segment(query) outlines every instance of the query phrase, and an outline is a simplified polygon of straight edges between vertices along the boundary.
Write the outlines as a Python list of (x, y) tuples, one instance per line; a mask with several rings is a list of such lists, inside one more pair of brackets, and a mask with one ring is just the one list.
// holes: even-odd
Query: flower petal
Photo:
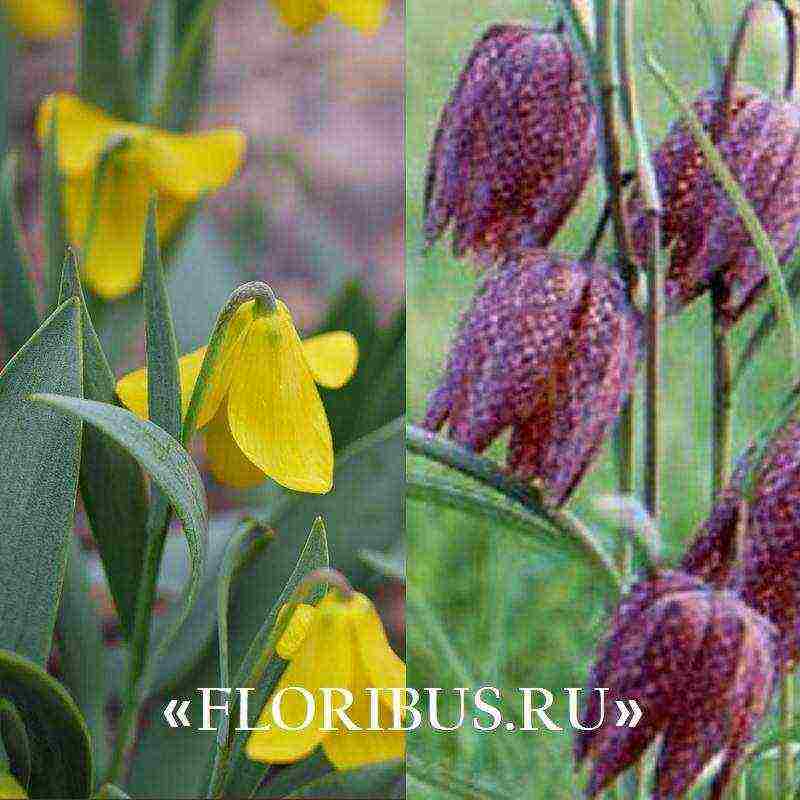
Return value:
[[(228, 326), (215, 371), (216, 378), (211, 382), (211, 390), (198, 414), (197, 429), (202, 428), (209, 424), (216, 414), (223, 399), (229, 388), (232, 371), (244, 333), (252, 318), (253, 301), (242, 305), (238, 310)], [(144, 419), (148, 416), (147, 369), (142, 368), (124, 376), (117, 383), (116, 392), (125, 406)], [(196, 382), (200, 373), (207, 348), (203, 346), (181, 357), (178, 362), (181, 388), (182, 416), (186, 414)]]
[(132, 292), (140, 283), (142, 273), (143, 239), (149, 196), (149, 190), (142, 180), (120, 163), (109, 165), (100, 190), (99, 210), (93, 231), (89, 231), (94, 187), (93, 175), (65, 181), (65, 205), (69, 237), (74, 244), (83, 249), (82, 273), (91, 289), (104, 299), (113, 300)]
[[(352, 634), (346, 617), (337, 606), (337, 601), (327, 602), (329, 595), (317, 606), (316, 618), (303, 644), (289, 663), (280, 680), (273, 695), (287, 687), (302, 687), (312, 693), (315, 701), (314, 715), (309, 725), (300, 730), (289, 731), (276, 727), (269, 698), (258, 720), (258, 726), (269, 725), (269, 730), (252, 732), (246, 746), (247, 756), (254, 760), (272, 763), (289, 763), (297, 761), (311, 753), (328, 733), (321, 730), (324, 711), (320, 687), (346, 687), (351, 685), (353, 672), (353, 657)], [(306, 718), (306, 702), (297, 691), (289, 691), (281, 699), (281, 717), (285, 724), (298, 727)]]
[(101, 154), (111, 139), (115, 137), (126, 137), (141, 138), (145, 132), (144, 127), (124, 122), (107, 115), (98, 107), (84, 101), (72, 94), (60, 93), (48, 96), (41, 104), (36, 124), (38, 140), (42, 144), (46, 141), (53, 112), (57, 108), (58, 159), (60, 168), (67, 178), (85, 176), (94, 169)]
[(245, 457), (231, 433), (228, 418), (228, 403), (223, 403), (214, 417), (205, 429), (206, 457), (209, 469), (219, 483), (239, 489), (251, 488), (264, 482), (268, 476)]
[(305, 339), (302, 343), (307, 362), (316, 382), (326, 388), (337, 389), (345, 385), (352, 377), (356, 370), (358, 359), (358, 345), (356, 340), (350, 333), (343, 331), (335, 331), (318, 335)]
[(50, 39), (65, 36), (73, 31), (78, 25), (80, 17), (77, 5), (73, 0), (3, 0), (4, 10), (10, 24), (25, 37), (34, 40)]
[(286, 306), (279, 301), (277, 312), (271, 316), (256, 318), (248, 329), (240, 358), (235, 366), (230, 389), (228, 415), (232, 435), (246, 457), (278, 483), (288, 488), (313, 493), (325, 493), (331, 489), (333, 474), (333, 444), (326, 414), (304, 355), (301, 343)]
[[(356, 593), (351, 600), (354, 615), (353, 626), (355, 630), (357, 651), (360, 662), (366, 667), (369, 686), (385, 688), (406, 687), (406, 665), (395, 653), (388, 642), (382, 622), (372, 602), (363, 595)], [(388, 701), (389, 694), (381, 696)]]
[(320, 22), (327, 16), (328, 12), (325, 6), (317, 0), (272, 0), (279, 12), (280, 17), (284, 24), (297, 33), (306, 33), (315, 25)]
[(151, 178), (160, 190), (184, 202), (194, 202), (230, 183), (242, 164), (246, 147), (246, 138), (239, 130), (223, 129), (204, 133), (183, 135), (164, 132), (153, 132), (148, 135), (144, 151), (151, 173)]
[[(391, 710), (391, 693), (382, 691), (379, 695), (382, 701), (378, 707), (378, 726), (383, 730), (375, 731), (366, 730), (372, 725), (370, 701), (367, 688), (391, 688), (405, 685), (405, 667), (391, 651), (383, 633), (383, 628), (371, 603), (364, 595), (356, 594), (347, 602), (351, 631), (356, 635), (356, 648), (353, 669), (353, 679), (350, 687), (355, 702), (345, 713), (362, 730), (350, 731), (342, 724), (322, 742), (325, 754), (337, 769), (353, 769), (364, 765), (397, 758), (403, 758), (405, 754), (405, 732), (388, 730), (393, 723)], [(373, 631), (368, 639), (382, 639), (365, 648), (360, 640), (363, 627)], [(399, 663), (399, 669), (392, 659), (387, 658), (387, 652)]]
[(337, 15), (345, 24), (358, 29), (363, 33), (370, 34), (377, 32), (383, 22), (387, 5), (386, 0), (325, 0), (326, 4), (331, 12)]

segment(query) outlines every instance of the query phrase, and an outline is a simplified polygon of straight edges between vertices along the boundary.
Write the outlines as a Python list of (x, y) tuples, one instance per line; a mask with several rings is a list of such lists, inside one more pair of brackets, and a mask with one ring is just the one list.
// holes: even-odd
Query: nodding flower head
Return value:
[[(800, 658), (800, 575), (796, 566), (800, 557), (800, 422), (792, 421), (781, 430), (770, 445), (758, 470), (752, 498), (745, 505), (742, 484), (747, 462), (743, 462), (684, 559), (682, 568), (735, 591), (748, 604), (770, 619), (779, 630), (781, 638), (780, 658), (783, 664)], [(737, 528), (741, 513), (748, 515), (744, 521), (740, 555), (736, 558)]]
[(579, 733), (576, 745), (576, 760), (592, 760), (587, 795), (593, 798), (636, 761), (659, 734), (664, 735), (658, 757), (652, 797), (657, 800), (680, 797), (688, 790), (711, 760), (725, 752), (709, 796), (719, 800), (736, 769), (746, 745), (767, 708), (778, 673), (775, 663), (777, 633), (771, 623), (730, 593), (713, 590), (694, 577), (679, 572), (665, 572), (635, 586), (621, 602), (591, 675), (591, 699), (583, 720), (585, 727), (597, 725), (599, 704), (594, 687), (608, 687), (605, 709), (614, 709), (616, 700), (636, 701), (643, 714), (637, 727), (617, 726), (615, 714), (606, 712), (603, 723), (595, 730)]
[[(653, 156), (664, 211), (662, 231), (664, 247), (671, 248), (665, 287), (669, 309), (675, 312), (710, 288), (716, 279), (720, 281), (721, 298), (719, 311), (724, 324), (734, 324), (766, 284), (768, 275), (741, 219), (721, 186), (714, 179), (687, 126), (678, 121)], [(755, 89), (741, 86), (734, 92), (727, 115), (723, 114), (717, 92), (703, 92), (693, 106), (753, 207), (772, 242), (779, 260), (785, 262), (793, 250), (800, 228), (800, 107), (791, 103), (774, 100)], [(647, 214), (640, 194), (634, 193), (627, 206), (633, 247), (643, 261), (649, 249)]]
[(586, 89), (586, 71), (580, 58), (573, 52), (568, 36), (559, 30), (549, 31), (509, 24), (490, 27), (476, 44), (441, 115), (430, 156), (425, 202), (425, 230), (428, 244), (435, 242), (452, 222), (453, 226), (453, 250), (458, 257), (470, 250), (488, 264), (515, 245), (545, 246), (553, 237), (579, 197), (594, 166), (596, 153), (596, 116)]
[(519, 478), (539, 480), (555, 503), (564, 503), (590, 464), (633, 383), (639, 346), (640, 318), (630, 305), (619, 278), (600, 264), (578, 262), (540, 250), (518, 251), (488, 272), (457, 332), (443, 382), (431, 396), (424, 426), (437, 431), (448, 421), (450, 438), (479, 453), (508, 427), (512, 429), (507, 464)]

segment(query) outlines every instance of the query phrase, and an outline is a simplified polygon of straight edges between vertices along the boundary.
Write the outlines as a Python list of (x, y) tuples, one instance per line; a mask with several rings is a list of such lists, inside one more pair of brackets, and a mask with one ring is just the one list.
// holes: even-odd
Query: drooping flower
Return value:
[(602, 265), (577, 262), (539, 249), (516, 252), (489, 271), (461, 322), (442, 383), (430, 397), (424, 427), (438, 431), (447, 421), (451, 438), (472, 450), (481, 452), (510, 425), (512, 432), (507, 464), (520, 478), (540, 480), (556, 503), (565, 502), (596, 455), (634, 380), (639, 344), (640, 319), (629, 303), (620, 279)]
[[(781, 663), (800, 658), (800, 422), (792, 421), (781, 430), (770, 445), (759, 468), (752, 497), (745, 504), (742, 483), (747, 466), (747, 455), (681, 563), (683, 568), (738, 593), (745, 602), (771, 620), (781, 633)], [(741, 512), (748, 515), (743, 523), (742, 550), (737, 559), (737, 527)]]
[[(675, 312), (707, 290), (719, 275), (722, 292), (720, 312), (726, 325), (734, 324), (766, 285), (768, 274), (739, 217), (721, 186), (716, 182), (687, 126), (679, 121), (653, 155), (663, 207), (662, 240), (670, 254), (665, 284), (667, 306)], [(792, 103), (775, 100), (750, 87), (739, 87), (734, 95), (729, 116), (724, 122), (717, 93), (703, 92), (693, 106), (754, 209), (771, 240), (780, 261), (785, 263), (793, 250), (800, 228), (800, 107)], [(647, 215), (640, 194), (634, 194), (628, 205), (632, 243), (641, 260), (646, 258), (649, 247)]]
[[(149, 200), (155, 192), (158, 202), (158, 232), (163, 242), (177, 229), (189, 206), (223, 187), (234, 177), (243, 160), (246, 142), (242, 133), (230, 128), (195, 134), (178, 134), (113, 118), (97, 107), (69, 94), (55, 94), (44, 100), (38, 115), (37, 132), (41, 143), (46, 140), (53, 115), (57, 114), (58, 162), (65, 179), (65, 209), (68, 237), (75, 246), (83, 249), (82, 270), (87, 284), (101, 297), (111, 300), (128, 294), (138, 286), (141, 278), (144, 229)], [(98, 167), (104, 152), (116, 144), (121, 146), (105, 169), (100, 188), (97, 219), (93, 220), (93, 196)]]
[(378, 30), (383, 22), (388, 4), (388, 0), (272, 0), (273, 5), (277, 7), (281, 20), (296, 33), (306, 33), (330, 15), (334, 15), (347, 25), (357, 29), (366, 34), (373, 34)]
[[(212, 472), (219, 482), (242, 488), (258, 484), (268, 476), (285, 487), (303, 492), (326, 493), (332, 488), (333, 446), (327, 417), (315, 384), (340, 389), (354, 373), (358, 357), (357, 343), (350, 333), (340, 331), (322, 334), (301, 342), (287, 307), (279, 299), (274, 310), (261, 311), (253, 299), (241, 305), (229, 323), (211, 387), (200, 410), (196, 428), (205, 429), (207, 458)], [(145, 419), (148, 413), (147, 368), (125, 375), (117, 384), (118, 397), (131, 410)], [(187, 410), (207, 350), (204, 346), (179, 359), (183, 413)]]
[(4, 17), (10, 25), (24, 37), (34, 40), (42, 40), (63, 37), (73, 32), (79, 24), (80, 16), (78, 5), (75, 0), (0, 0), (0, 20)]
[(515, 246), (544, 247), (552, 239), (578, 199), (594, 167), (597, 141), (596, 115), (586, 89), (586, 71), (581, 59), (574, 54), (568, 35), (560, 30), (545, 31), (526, 26), (509, 24), (490, 27), (475, 46), (442, 113), (431, 151), (425, 197), (425, 234), (430, 245), (453, 223), (453, 251), (458, 257), (471, 249), (484, 264), (492, 262)]
[[(389, 646), (380, 618), (369, 599), (358, 593), (345, 597), (334, 591), (328, 593), (318, 606), (299, 605), (279, 642), (276, 652), (289, 663), (274, 691), (272, 697), (288, 687), (303, 687), (314, 697), (314, 715), (307, 727), (297, 730), (283, 730), (276, 723), (269, 699), (258, 720), (257, 726), (269, 726), (268, 730), (254, 731), (248, 740), (246, 751), (250, 759), (270, 763), (290, 763), (303, 759), (321, 744), (328, 759), (339, 769), (352, 769), (366, 764), (405, 757), (405, 732), (390, 729), (394, 724), (390, 689), (404, 688), (406, 684), (405, 665)], [(324, 705), (321, 691), (323, 687), (348, 689), (353, 695), (353, 704), (345, 713), (360, 730), (350, 730), (335, 719), (336, 731), (322, 730)], [(282, 695), (280, 711), (285, 726), (299, 727), (306, 718), (307, 703), (298, 692), (291, 690)], [(379, 730), (367, 730), (371, 725), (371, 698), (366, 688), (378, 689), (377, 719)]]
[[(634, 587), (619, 607), (590, 677), (591, 700), (583, 719), (584, 726), (597, 725), (599, 702), (594, 687), (607, 687), (605, 721), (596, 730), (577, 733), (576, 752), (578, 763), (589, 757), (592, 762), (587, 794), (594, 798), (622, 772), (637, 761), (657, 736), (664, 735), (657, 762), (652, 798), (656, 800), (672, 800), (686, 793), (707, 765), (719, 754), (725, 754), (709, 795), (712, 800), (720, 800), (758, 724), (767, 709), (779, 672), (776, 665), (777, 631), (771, 623), (732, 594), (711, 589), (696, 578), (681, 573), (665, 572)], [(636, 701), (643, 716), (635, 727), (617, 726), (616, 700)]]

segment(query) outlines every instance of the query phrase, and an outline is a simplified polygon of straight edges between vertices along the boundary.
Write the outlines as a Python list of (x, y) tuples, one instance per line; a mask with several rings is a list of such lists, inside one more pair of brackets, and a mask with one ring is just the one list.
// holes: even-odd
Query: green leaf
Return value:
[(146, 315), (146, 340), (148, 387), (148, 413), (149, 419), (177, 440), (181, 431), (181, 392), (176, 341), (169, 298), (160, 256), (156, 223), (156, 200), (152, 198), (149, 205), (145, 230), (143, 284), (143, 298)]
[(405, 796), (405, 764), (400, 759), (374, 764), (351, 770), (337, 771), (309, 783), (288, 795), (289, 798), (324, 798), (328, 800), (403, 800)]
[(90, 595), (91, 582), (86, 561), (77, 540), (73, 538), (58, 618), (60, 669), (61, 679), (83, 714), (92, 737), (94, 761), (98, 773), (102, 773), (106, 761), (107, 745), (106, 706), (109, 699), (107, 680), (109, 674), (107, 652), (103, 640), (98, 610)]
[(27, 789), (30, 784), (32, 765), (30, 743), (24, 721), (13, 703), (3, 697), (0, 701), (0, 734), (2, 738), (2, 746), (12, 773), (22, 787)]
[(0, 649), (0, 684), (3, 696), (15, 706), (24, 721), (29, 743), (31, 760), (31, 776), (28, 795), (33, 798), (89, 798), (93, 783), (93, 768), (90, 736), (80, 712), (66, 690), (39, 666), (15, 653)]
[[(84, 429), (80, 475), (80, 491), (83, 502), (125, 636), (129, 638), (132, 630), (137, 590), (144, 557), (147, 516), (147, 497), (144, 477), (138, 463), (110, 437), (95, 427)], [(88, 399), (111, 404), (116, 403), (115, 380), (89, 315), (80, 281), (78, 263), (71, 251), (64, 262), (62, 274), (61, 299), (73, 296), (78, 298), (82, 312), (83, 344), (84, 396)]]
[(80, 421), (65, 418), (51, 409), (29, 402), (29, 394), (36, 392), (53, 392), (80, 397), (82, 389), (82, 360), (80, 310), (76, 301), (72, 298), (60, 306), (0, 373), (0, 509), (0, 563), (6, 567), (0, 586), (0, 645), (43, 665), (49, 654), (71, 536), (78, 478), (81, 431)]
[(63, 179), (59, 169), (58, 158), (58, 124), (56, 107), (53, 114), (42, 155), (42, 197), (44, 232), (44, 279), (45, 309), (48, 314), (56, 307), (61, 283), (62, 265), (67, 254), (67, 243), (65, 227), (63, 189)]
[(83, 20), (78, 61), (78, 90), (81, 97), (105, 110), (108, 114), (121, 118), (133, 120), (135, 116), (132, 72), (123, 55), (122, 44), (122, 32), (116, 5), (112, 0), (83, 0)]
[[(280, 595), (267, 616), (239, 666), (232, 686), (254, 687), (255, 691), (249, 696), (248, 709), (251, 713), (250, 724), (254, 725), (259, 713), (281, 676), (287, 663), (272, 651), (265, 663), (264, 656), (269, 644), (275, 637), (277, 620), (280, 609), (289, 602), (300, 584), (307, 575), (316, 570), (330, 565), (326, 532), (322, 520), (318, 518), (315, 522), (294, 568)], [(268, 765), (251, 762), (246, 758), (245, 747), (249, 732), (235, 732), (226, 780), (222, 782), (222, 796), (240, 796), (249, 797), (258, 786), (268, 769)], [(238, 719), (239, 708), (237, 702), (231, 702), (230, 719)], [(306, 601), (313, 602), (322, 596), (323, 591), (319, 589), (310, 594)]]
[(102, 786), (94, 797), (98, 800), (129, 800), (130, 796), (114, 784), (107, 783)]
[(17, 159), (16, 154), (8, 154), (4, 160), (0, 177), (0, 301), (2, 305), (2, 330), (8, 349), (12, 354), (21, 348), (39, 326), (36, 291), (32, 281), (30, 260), (24, 248), (19, 215), (16, 203), (16, 181)]
[(196, 466), (188, 454), (174, 438), (148, 420), (140, 419), (125, 409), (102, 403), (51, 394), (38, 394), (33, 399), (82, 419), (111, 437), (133, 457), (148, 472), (183, 524), (190, 564), (190, 576), (187, 588), (183, 614), (176, 624), (180, 624), (189, 610), (198, 592), (206, 560), (208, 526), (207, 503), (204, 488)]
[(144, 111), (144, 120), (149, 123), (153, 122), (152, 111), (161, 102), (168, 73), (176, 54), (176, 2), (171, 2), (151, 3), (147, 10), (140, 39), (141, 45), (136, 59), (139, 93), (139, 105)]

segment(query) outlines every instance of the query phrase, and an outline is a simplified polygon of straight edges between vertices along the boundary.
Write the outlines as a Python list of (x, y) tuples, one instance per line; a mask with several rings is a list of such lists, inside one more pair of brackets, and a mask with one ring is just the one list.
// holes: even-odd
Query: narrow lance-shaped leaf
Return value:
[[(138, 584), (143, 562), (147, 516), (147, 493), (142, 471), (135, 459), (109, 436), (95, 428), (84, 429), (80, 475), (80, 490), (83, 503), (121, 623), (123, 634), (128, 638), (132, 630)], [(80, 281), (78, 263), (74, 254), (70, 250), (63, 264), (61, 291), (61, 300), (77, 296), (82, 311), (84, 396), (89, 399), (112, 404), (116, 402), (115, 380), (89, 315)]]
[(81, 437), (81, 423), (28, 400), (33, 392), (57, 392), (74, 401), (82, 394), (82, 357), (80, 311), (76, 300), (70, 299), (60, 306), (0, 373), (0, 509), (0, 563), (6, 567), (0, 586), (0, 647), (19, 653), (42, 666), (49, 655), (71, 537), (78, 478)]
[(25, 724), (17, 709), (12, 702), (4, 698), (0, 702), (0, 738), (12, 773), (22, 787), (28, 789), (30, 782), (32, 765), (30, 742)]
[(44, 225), (44, 242), (45, 246), (44, 279), (45, 308), (48, 313), (55, 307), (59, 296), (62, 268), (67, 249), (65, 226), (63, 191), (63, 181), (58, 162), (58, 122), (56, 109), (52, 117), (42, 157), (42, 213)]
[(0, 649), (0, 684), (4, 698), (13, 704), (24, 722), (29, 745), (31, 768), (28, 796), (34, 798), (88, 798), (93, 785), (93, 766), (90, 736), (80, 712), (66, 690), (41, 667), (12, 652)]
[[(293, 571), (277, 601), (273, 606), (239, 666), (233, 685), (251, 687), (256, 690), (249, 696), (248, 709), (252, 716), (251, 725), (255, 724), (255, 719), (283, 673), (286, 662), (273, 652), (267, 652), (269, 642), (275, 638), (279, 610), (291, 600), (293, 595), (305, 577), (312, 572), (330, 565), (325, 527), (320, 518), (314, 524)], [(227, 776), (221, 786), (223, 796), (250, 796), (260, 783), (268, 769), (267, 765), (249, 761), (245, 755), (245, 747), (248, 736), (247, 732), (236, 732), (234, 736)], [(324, 593), (318, 588), (304, 602), (313, 602)], [(238, 707), (234, 701), (231, 708), (231, 719), (238, 719)], [(288, 618), (283, 620), (284, 625), (288, 622)]]
[(176, 628), (180, 625), (194, 602), (203, 573), (207, 550), (208, 522), (207, 501), (202, 481), (196, 466), (188, 454), (178, 442), (162, 429), (148, 420), (143, 420), (125, 409), (103, 403), (50, 394), (38, 394), (31, 399), (51, 406), (81, 419), (102, 431), (124, 448), (150, 475), (163, 494), (167, 505), (171, 505), (183, 525), (183, 532), (186, 539), (190, 566), (190, 575), (187, 587), (183, 613), (176, 623)]
[(32, 281), (31, 262), (24, 248), (18, 211), (15, 199), (17, 159), (14, 154), (8, 154), (3, 162), (0, 178), (0, 303), (2, 307), (0, 318), (2, 332), (8, 352), (12, 354), (21, 348), (39, 326), (36, 291)]
[(326, 798), (326, 800), (368, 800), (379, 797), (385, 800), (402, 800), (406, 797), (405, 786), (405, 765), (400, 759), (368, 765), (357, 769), (337, 771), (309, 782), (290, 794), (288, 798)]

